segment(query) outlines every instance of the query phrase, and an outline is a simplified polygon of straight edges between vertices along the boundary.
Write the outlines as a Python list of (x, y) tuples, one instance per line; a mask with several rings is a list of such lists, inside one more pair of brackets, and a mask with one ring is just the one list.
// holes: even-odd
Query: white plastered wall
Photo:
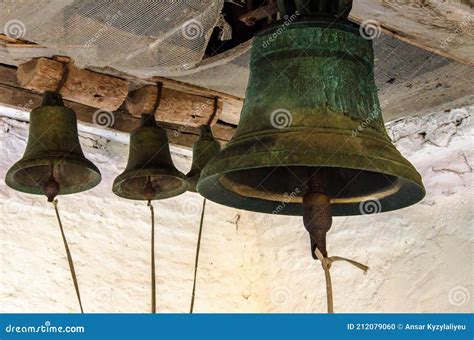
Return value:
[[(398, 148), (421, 171), (428, 194), (421, 203), (403, 210), (380, 214), (335, 219), (327, 240), (330, 254), (352, 258), (370, 266), (367, 274), (343, 262), (335, 262), (332, 271), (336, 312), (473, 312), (473, 188), (472, 165), (473, 108), (391, 122), (387, 127)], [(300, 218), (257, 214), (224, 207), (208, 201), (204, 225), (196, 297), (195, 312), (326, 312), (324, 276), (320, 264), (310, 258), (308, 237)], [(127, 139), (98, 131), (107, 139), (87, 132), (98, 132), (80, 125), (82, 146), (86, 156), (100, 168), (104, 179), (99, 186), (85, 193), (60, 197), (59, 206), (75, 263), (85, 312), (150, 312), (150, 236), (149, 213), (145, 203), (127, 201), (111, 193), (112, 180), (123, 170), (127, 160), (128, 146), (118, 141)], [(8, 188), (3, 179), (7, 168), (21, 157), (26, 143), (28, 125), (9, 118), (0, 118), (1, 171), (0, 192), (1, 213), (0, 220), (0, 312), (77, 312), (78, 308), (61, 238), (52, 207), (41, 197), (16, 192)], [(155, 203), (156, 221), (157, 312), (189, 312), (195, 251), (202, 199), (198, 194), (187, 193), (181, 196)], [(190, 166), (190, 151), (173, 147), (173, 158), (178, 168), (186, 173)], [(11, 115), (11, 109), (0, 107), (0, 115)]]

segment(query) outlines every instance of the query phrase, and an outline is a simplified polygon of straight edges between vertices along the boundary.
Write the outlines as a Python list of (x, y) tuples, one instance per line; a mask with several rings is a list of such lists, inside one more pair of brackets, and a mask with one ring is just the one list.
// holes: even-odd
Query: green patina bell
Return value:
[(113, 187), (113, 192), (117, 195), (128, 199), (139, 200), (148, 200), (163, 199), (176, 196), (186, 191), (188, 187), (186, 176), (176, 169), (173, 163), (170, 152), (168, 138), (165, 130), (157, 125), (153, 114), (143, 114), (139, 127), (132, 132), (130, 138), (129, 158), (125, 171), (114, 180)]
[(205, 166), (220, 150), (220, 144), (213, 136), (211, 128), (207, 125), (203, 125), (201, 128), (200, 135), (198, 140), (193, 146), (193, 156), (191, 170), (186, 176), (188, 179), (189, 184), (188, 191), (196, 192), (196, 186), (199, 180), (202, 170)]
[(64, 106), (61, 96), (53, 92), (45, 92), (42, 105), (31, 111), (30, 116), (29, 135), (26, 149), (23, 157), (8, 170), (5, 180), (8, 186), (19, 191), (33, 194), (46, 195), (50, 201), (58, 194), (62, 195), (80, 192), (93, 188), (101, 181), (101, 175), (97, 167), (85, 157), (82, 151), (78, 137), (76, 115), (74, 111)]
[(239, 125), (233, 138), (221, 152), (208, 163), (201, 175), (197, 188), (203, 196), (213, 201), (236, 208), (260, 212), (290, 215), (303, 215), (303, 198), (306, 194), (311, 177), (323, 168), (325, 193), (329, 197), (333, 215), (362, 215), (361, 203), (376, 199), (380, 211), (388, 211), (405, 207), (420, 201), (425, 193), (421, 178), (417, 171), (394, 147), (385, 129), (374, 80), (372, 42), (361, 37), (358, 25), (345, 20), (321, 17), (310, 19), (302, 17), (297, 20), (266, 28), (254, 38), (251, 54), (249, 83)]

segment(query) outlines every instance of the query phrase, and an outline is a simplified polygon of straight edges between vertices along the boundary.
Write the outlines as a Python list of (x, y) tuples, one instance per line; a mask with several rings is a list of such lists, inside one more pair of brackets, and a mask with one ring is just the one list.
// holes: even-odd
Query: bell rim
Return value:
[(168, 169), (141, 169), (139, 170), (125, 171), (116, 177), (113, 183), (112, 188), (113, 193), (118, 196), (126, 199), (140, 201), (144, 201), (149, 200), (141, 195), (133, 194), (129, 194), (121, 190), (122, 187), (125, 182), (131, 179), (136, 178), (152, 176), (159, 176), (172, 178), (180, 181), (180, 187), (174, 190), (164, 191), (156, 195), (152, 200), (160, 200), (178, 196), (188, 191), (189, 185), (188, 179), (179, 170), (175, 169), (171, 171)]
[(19, 171), (36, 166), (49, 166), (50, 162), (61, 163), (67, 163), (80, 166), (90, 171), (93, 175), (90, 180), (75, 190), (64, 190), (64, 186), (60, 187), (59, 195), (68, 195), (87, 191), (92, 189), (98, 185), (102, 180), (102, 176), (100, 171), (95, 164), (86, 158), (82, 158), (76, 157), (70, 154), (58, 154), (58, 153), (52, 156), (51, 155), (38, 158), (39, 157), (22, 158), (11, 166), (8, 170), (5, 176), (5, 183), (11, 188), (20, 192), (38, 195), (44, 195), (42, 188), (39, 185), (35, 186), (25, 186), (17, 183), (14, 179), (15, 174)]
[[(216, 203), (233, 208), (261, 213), (294, 216), (303, 216), (303, 205), (300, 203), (290, 203), (282, 201), (278, 201), (264, 200), (259, 198), (244, 196), (229, 190), (220, 184), (219, 180), (222, 174), (217, 174), (201, 179), (198, 183), (197, 188), (197, 192), (206, 198)], [(372, 199), (368, 198), (367, 200), (349, 204), (331, 203), (332, 216), (355, 216), (369, 214), (361, 211), (361, 204), (368, 202), (377, 201), (383, 208), (375, 213), (384, 213), (409, 207), (421, 201), (425, 196), (426, 192), (423, 185), (402, 177), (398, 180), (402, 180), (401, 190), (395, 195), (388, 196), (381, 199)], [(389, 207), (393, 204), (387, 204), (389, 200), (396, 200), (398, 197), (409, 197), (400, 205)], [(278, 209), (283, 206), (282, 210)]]
[[(260, 152), (240, 153), (236, 152), (243, 143), (256, 140), (250, 136), (243, 138), (239, 136), (228, 144), (224, 150), (211, 160), (208, 165), (204, 168), (197, 186), (198, 193), (212, 201), (236, 208), (265, 213), (272, 213), (283, 201), (266, 200), (249, 196), (243, 196), (225, 187), (220, 181), (221, 176), (237, 171), (266, 168), (279, 166), (292, 167), (328, 167), (370, 171), (396, 177), (401, 184), (401, 188), (396, 193), (379, 200), (383, 207), (382, 212), (400, 209), (414, 204), (420, 201), (426, 194), (421, 176), (410, 162), (403, 157), (391, 142), (382, 138), (371, 138), (356, 136), (347, 133), (338, 135), (334, 141), (351, 138), (368, 139), (380, 148), (385, 148), (390, 151), (393, 158), (385, 158), (379, 155), (375, 157), (359, 154), (351, 154), (352, 163), (348, 163), (346, 157), (343, 162), (338, 158), (332, 158), (332, 161), (326, 161), (333, 156), (323, 152), (325, 148), (318, 148), (314, 151), (305, 154), (305, 161), (294, 161), (298, 157), (298, 153), (293, 154), (284, 149), (276, 150), (266, 149)], [(342, 216), (361, 215), (360, 210), (357, 203), (331, 203), (334, 216)], [(282, 215), (302, 215), (302, 203), (286, 203), (284, 211), (278, 213)], [(261, 155), (271, 153), (273, 158), (263, 163)], [(399, 199), (402, 203), (396, 206), (389, 200)], [(362, 166), (367, 163), (368, 158), (371, 162), (373, 167), (369, 168)], [(309, 138), (321, 139), (321, 133), (319, 133)], [(283, 139), (288, 138), (279, 131), (278, 137)], [(286, 160), (283, 164), (282, 159)]]

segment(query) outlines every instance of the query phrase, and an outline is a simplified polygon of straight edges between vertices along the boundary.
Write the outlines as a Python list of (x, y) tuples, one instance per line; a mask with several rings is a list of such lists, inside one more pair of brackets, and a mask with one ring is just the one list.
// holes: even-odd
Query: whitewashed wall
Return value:
[[(336, 312), (473, 312), (473, 181), (472, 110), (462, 109), (388, 124), (389, 131), (402, 153), (410, 159), (423, 175), (428, 194), (420, 204), (398, 211), (368, 216), (336, 218), (328, 238), (330, 254), (352, 258), (371, 266), (367, 274), (343, 262), (335, 263), (332, 270)], [(227, 208), (208, 201), (203, 234), (195, 312), (326, 312), (324, 276), (319, 262), (313, 261), (308, 250), (308, 238), (300, 218), (257, 214)], [(88, 192), (59, 198), (63, 221), (76, 266), (85, 312), (150, 312), (150, 237), (149, 214), (146, 204), (118, 198), (111, 191), (112, 180), (124, 169), (129, 146), (82, 132), (81, 140), (85, 154), (100, 168), (104, 179), (99, 186)], [(52, 207), (44, 198), (15, 192), (7, 187), (3, 180), (7, 168), (22, 156), (27, 136), (27, 124), (0, 117), (1, 164), (0, 201), (2, 206), (0, 220), (1, 253), (0, 290), (0, 312), (77, 312), (78, 308), (61, 238)], [(193, 274), (193, 265), (202, 198), (197, 194), (188, 193), (181, 196), (156, 203), (157, 303), (159, 312), (188, 312)], [(190, 150), (176, 149), (173, 155), (176, 166), (186, 173), (190, 165)]]

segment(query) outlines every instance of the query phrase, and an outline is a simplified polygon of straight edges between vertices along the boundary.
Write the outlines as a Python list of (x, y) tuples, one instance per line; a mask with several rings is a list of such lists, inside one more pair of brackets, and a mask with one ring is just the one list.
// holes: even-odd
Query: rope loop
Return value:
[(341, 257), (337, 256), (328, 257), (324, 257), (320, 250), (316, 246), (315, 251), (315, 255), (320, 261), (325, 274), (326, 284), (327, 301), (327, 305), (328, 313), (334, 313), (333, 304), (332, 282), (331, 280), (330, 269), (333, 263), (337, 261), (345, 261), (362, 270), (366, 273), (369, 267), (356, 261)]

